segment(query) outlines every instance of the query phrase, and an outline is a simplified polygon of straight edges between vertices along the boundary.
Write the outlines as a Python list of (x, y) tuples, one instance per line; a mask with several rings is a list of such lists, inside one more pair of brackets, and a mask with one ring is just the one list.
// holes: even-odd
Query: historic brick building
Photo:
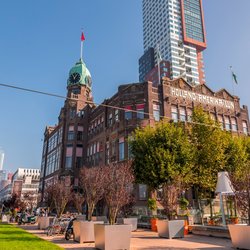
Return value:
[[(95, 166), (112, 162), (116, 162), (123, 161), (130, 158), (130, 152), (128, 143), (128, 139), (136, 127), (149, 125), (154, 126), (155, 122), (159, 121), (163, 116), (172, 121), (178, 121), (189, 122), (193, 108), (198, 105), (202, 106), (204, 110), (208, 111), (212, 117), (221, 123), (223, 128), (238, 134), (249, 134), (249, 123), (248, 110), (246, 106), (240, 107), (239, 98), (232, 95), (224, 89), (215, 92), (204, 84), (200, 85), (191, 85), (181, 78), (171, 80), (168, 78), (162, 78), (161, 84), (156, 86), (149, 82), (125, 84), (118, 87), (117, 93), (110, 98), (103, 101), (101, 105), (96, 106), (93, 102), (91, 91), (91, 75), (81, 59), (70, 71), (67, 88), (68, 91), (64, 106), (61, 110), (58, 120), (58, 125), (51, 127), (46, 127), (44, 135), (44, 144), (42, 158), (40, 188), (41, 192), (43, 192), (45, 184), (55, 178), (65, 177), (70, 182), (77, 188), (78, 184), (78, 175), (80, 167), (89, 166)], [(137, 191), (137, 205), (140, 210), (140, 205), (144, 204), (147, 197), (147, 191), (145, 185), (139, 185)]]

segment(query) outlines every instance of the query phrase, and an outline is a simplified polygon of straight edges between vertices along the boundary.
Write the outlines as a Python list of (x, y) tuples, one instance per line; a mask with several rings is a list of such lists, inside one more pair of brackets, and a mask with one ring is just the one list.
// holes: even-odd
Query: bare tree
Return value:
[(45, 203), (46, 203), (48, 211), (48, 214), (54, 207), (54, 203), (53, 196), (54, 188), (54, 184), (52, 183), (48, 184), (45, 187), (44, 192), (44, 196), (43, 198)]
[(71, 199), (72, 193), (72, 187), (71, 185), (67, 185), (66, 181), (62, 179), (63, 180), (59, 180), (52, 185), (53, 191), (53, 199), (55, 206), (55, 208), (57, 212), (57, 216), (60, 217), (64, 211), (66, 206)]
[(76, 209), (77, 209), (78, 213), (82, 213), (82, 206), (85, 200), (85, 198), (82, 193), (76, 192), (78, 193), (74, 193), (72, 196), (72, 199)]
[(162, 192), (161, 203), (163, 207), (168, 218), (169, 219), (175, 214), (177, 214), (178, 200), (179, 196), (181, 192), (181, 186), (177, 183), (165, 183), (162, 187)]
[(244, 170), (244, 175), (241, 175), (241, 178), (237, 178), (237, 176), (233, 175), (231, 175), (231, 179), (233, 187), (235, 190), (235, 196), (237, 204), (237, 208), (238, 207), (242, 218), (246, 218), (249, 226), (250, 224), (250, 170), (249, 172), (250, 169), (246, 167), (245, 172)]
[(89, 168), (85, 167), (81, 169), (79, 178), (80, 182), (80, 187), (83, 191), (83, 194), (87, 204), (88, 208), (88, 220), (91, 220), (94, 209), (98, 201), (102, 199), (104, 194), (105, 177), (105, 173), (103, 167), (101, 166), (99, 167), (95, 167)]
[(23, 195), (22, 201), (25, 203), (26, 207), (27, 208), (32, 212), (34, 207), (37, 205), (37, 193), (33, 191), (27, 191), (29, 192), (25, 192)]
[(133, 198), (132, 194), (134, 178), (131, 167), (131, 162), (125, 162), (123, 163), (111, 164), (105, 167), (105, 175), (106, 179), (105, 192), (105, 199), (107, 206), (109, 210), (109, 220), (110, 224), (114, 224), (118, 213), (123, 206), (130, 203)]

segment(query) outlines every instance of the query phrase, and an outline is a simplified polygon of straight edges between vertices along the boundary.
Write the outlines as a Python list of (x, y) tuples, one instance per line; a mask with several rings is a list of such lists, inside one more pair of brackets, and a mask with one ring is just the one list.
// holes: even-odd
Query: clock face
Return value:
[(79, 73), (75, 72), (76, 73), (72, 73), (69, 78), (70, 83), (75, 84), (79, 82), (81, 77)]

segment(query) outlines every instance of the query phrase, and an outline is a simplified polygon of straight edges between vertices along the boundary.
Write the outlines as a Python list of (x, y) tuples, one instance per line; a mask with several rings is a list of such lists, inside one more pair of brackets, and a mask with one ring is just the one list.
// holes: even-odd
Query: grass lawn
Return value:
[(39, 238), (29, 233), (24, 230), (13, 225), (7, 224), (1, 224), (0, 222), (0, 250), (16, 250), (14, 249), (23, 250), (28, 250), (26, 249), (35, 250), (57, 250), (64, 249), (52, 243)]

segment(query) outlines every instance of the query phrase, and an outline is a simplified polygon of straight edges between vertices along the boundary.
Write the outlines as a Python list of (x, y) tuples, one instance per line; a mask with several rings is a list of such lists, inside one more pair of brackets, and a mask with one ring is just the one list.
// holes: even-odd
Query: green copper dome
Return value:
[(78, 85), (85, 85), (91, 89), (92, 84), (91, 75), (84, 62), (83, 62), (81, 58), (71, 69), (69, 72), (69, 76), (67, 82), (67, 86)]

